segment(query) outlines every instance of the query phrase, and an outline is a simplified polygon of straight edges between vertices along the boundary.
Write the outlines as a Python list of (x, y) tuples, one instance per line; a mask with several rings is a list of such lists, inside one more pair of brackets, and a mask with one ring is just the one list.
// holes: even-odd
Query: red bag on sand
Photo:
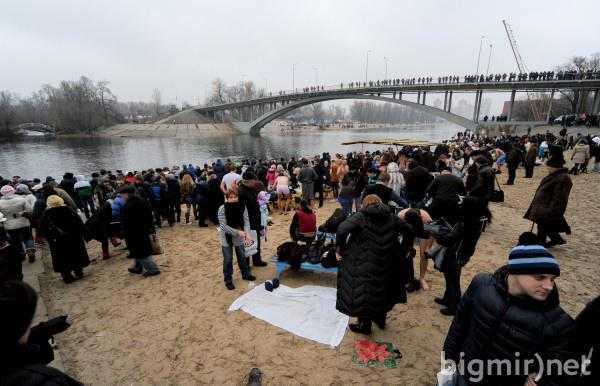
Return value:
[(363, 339), (355, 341), (355, 348), (358, 358), (362, 363), (367, 364), (371, 360), (379, 361), (383, 361), (392, 354), (386, 349), (388, 348), (384, 345), (375, 343), (368, 340)]

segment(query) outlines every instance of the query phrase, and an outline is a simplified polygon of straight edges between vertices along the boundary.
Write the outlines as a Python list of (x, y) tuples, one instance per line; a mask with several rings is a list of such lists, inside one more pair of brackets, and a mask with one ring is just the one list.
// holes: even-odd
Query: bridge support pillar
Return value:
[(547, 124), (550, 120), (551, 113), (552, 109), (553, 100), (554, 98), (555, 90), (553, 89), (550, 96), (548, 108), (546, 116), (546, 122)]
[(453, 91), (450, 91), (448, 97), (448, 102), (446, 111), (450, 113), (451, 111), (452, 101)]
[(447, 107), (448, 95), (448, 91), (445, 92), (445, 93), (443, 109), (445, 111), (447, 111)]
[(398, 97), (399, 100), (402, 100), (402, 92), (399, 92)]
[(482, 101), (483, 90), (480, 90), (479, 93), (479, 95), (477, 107), (477, 123), (479, 120), (480, 113)]
[(476, 93), (474, 107), (473, 117), (473, 121), (477, 123), (479, 119), (479, 113), (481, 102), (481, 98), (482, 92), (481, 90), (477, 90)]
[(512, 90), (511, 95), (511, 96), (507, 121), (511, 121), (513, 112), (515, 96), (516, 94), (516, 90)]
[(422, 98), (422, 104), (425, 105), (426, 101), (426, 93), (427, 92), (423, 91)]
[(420, 90), (417, 94), (417, 104), (420, 104), (421, 93)]
[(600, 111), (600, 90), (596, 90), (594, 94), (594, 95), (591, 114), (598, 114)]
[(396, 99), (396, 93), (394, 90), (393, 95), (393, 99)]

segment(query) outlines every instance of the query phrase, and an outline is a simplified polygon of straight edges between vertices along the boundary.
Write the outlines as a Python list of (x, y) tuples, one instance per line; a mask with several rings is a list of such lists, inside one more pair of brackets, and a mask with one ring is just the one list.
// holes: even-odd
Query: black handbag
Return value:
[(504, 192), (501, 188), (499, 183), (496, 177), (494, 174), (494, 178), (497, 186), (498, 186), (498, 190), (494, 189), (491, 195), (490, 200), (492, 202), (504, 202)]

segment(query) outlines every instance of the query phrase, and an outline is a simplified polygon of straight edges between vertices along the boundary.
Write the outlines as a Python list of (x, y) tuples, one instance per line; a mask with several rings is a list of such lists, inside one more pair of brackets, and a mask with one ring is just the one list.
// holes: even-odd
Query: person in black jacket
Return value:
[(69, 284), (83, 277), (83, 268), (90, 264), (89, 258), (85, 242), (91, 238), (81, 219), (74, 210), (65, 205), (64, 201), (58, 195), (50, 195), (47, 200), (47, 208), (44, 213), (40, 222), (40, 234), (47, 240), (51, 254), (53, 270), (61, 275), (65, 283)]
[(38, 297), (34, 289), (25, 283), (17, 281), (8, 281), (0, 284), (0, 313), (3, 317), (0, 320), (0, 386), (79, 386), (81, 383), (58, 370), (47, 366), (54, 358), (53, 350), (48, 341), (49, 337), (43, 333), (43, 329), (39, 326), (31, 327), (35, 313)]
[(375, 184), (370, 184), (366, 186), (363, 192), (363, 196), (366, 196), (370, 194), (375, 194), (381, 199), (383, 203), (387, 204), (391, 201), (395, 203), (398, 207), (403, 208), (408, 207), (408, 203), (401, 197), (391, 188), (387, 185), (390, 180), (390, 175), (386, 172), (381, 172), (379, 175)]
[[(461, 385), (481, 384), (491, 386), (532, 385), (538, 384), (527, 379), (543, 369), (534, 367), (541, 360), (547, 364), (549, 360), (558, 360), (562, 363), (569, 359), (577, 357), (575, 341), (575, 322), (560, 306), (555, 279), (560, 273), (559, 264), (542, 245), (519, 245), (511, 250), (508, 263), (493, 274), (477, 274), (462, 298), (445, 340), (443, 356), (445, 361), (450, 360), (456, 364)], [(548, 373), (550, 369), (546, 365), (544, 373), (538, 374), (541, 378), (540, 385), (567, 385), (577, 381), (576, 377), (559, 377), (556, 372)], [(507, 368), (493, 363), (499, 360), (508, 360), (511, 364), (520, 363)]]
[(329, 171), (324, 165), (325, 160), (318, 160), (316, 165), (315, 165), (314, 169), (318, 177), (314, 183), (314, 189), (315, 199), (317, 192), (319, 195), (319, 208), (323, 207), (324, 191), (324, 185), (328, 184), (329, 176)]
[(405, 174), (405, 183), (406, 197), (411, 207), (416, 207), (421, 208), (423, 205), (422, 201), (425, 197), (425, 193), (427, 188), (433, 179), (433, 177), (425, 167), (419, 165), (414, 159), (408, 162), (408, 169)]
[(194, 188), (193, 197), (193, 205), (194, 215), (198, 222), (199, 227), (207, 227), (206, 220), (208, 217), (209, 199), (210, 195), (209, 190), (209, 185), (207, 181), (202, 177), (196, 184)]
[(511, 143), (507, 143), (506, 148), (507, 159), (508, 179), (505, 185), (513, 185), (516, 177), (516, 171), (521, 163), (523, 159), (523, 154), (521, 150), (517, 146), (513, 146)]
[(600, 296), (589, 302), (583, 311), (576, 317), (577, 335), (578, 346), (581, 354), (587, 356), (591, 354), (591, 362), (586, 368), (590, 374), (584, 374), (584, 382), (581, 384), (590, 385), (596, 385), (600, 384), (600, 332), (598, 328), (598, 321), (600, 321)]
[(385, 327), (386, 314), (398, 303), (406, 302), (405, 284), (401, 279), (404, 266), (412, 238), (404, 237), (401, 245), (397, 237), (411, 232), (410, 227), (397, 216), (393, 215), (385, 204), (375, 195), (369, 195), (364, 198), (361, 210), (340, 224), (336, 234), (339, 269), (337, 277), (337, 298), (336, 307), (341, 313), (358, 318), (358, 323), (349, 324), (350, 329), (357, 333), (370, 334), (372, 320), (381, 328)]
[[(238, 199), (241, 206), (247, 208), (250, 225), (250, 229), (256, 231), (258, 236), (263, 227), (261, 224), (261, 215), (260, 208), (257, 197), (259, 192), (266, 190), (264, 184), (256, 179), (254, 172), (248, 169), (243, 175), (242, 178), (238, 185)], [(261, 253), (261, 238), (257, 236), (257, 253), (252, 256), (252, 262), (254, 266), (264, 267), (268, 264), (262, 260)]]
[(159, 275), (160, 271), (157, 266), (152, 256), (153, 250), (150, 238), (155, 232), (153, 221), (152, 209), (148, 203), (143, 199), (135, 194), (134, 187), (127, 185), (120, 188), (119, 192), (126, 202), (122, 214), (122, 226), (125, 240), (130, 253), (128, 257), (135, 259), (134, 267), (128, 268), (129, 272), (135, 274), (143, 274), (144, 277)]
[(441, 267), (441, 271), (444, 275), (446, 289), (442, 298), (435, 298), (434, 301), (439, 304), (446, 307), (440, 310), (442, 314), (447, 316), (454, 315), (461, 298), (460, 276), (463, 268), (468, 262), (473, 255), (482, 231), (482, 218), (486, 213), (486, 205), (484, 200), (480, 198), (471, 196), (463, 198), (453, 217), (448, 217), (453, 226), (453, 230), (448, 234), (444, 236), (436, 242), (447, 247)]
[(0, 283), (9, 280), (21, 280), (23, 279), (21, 255), (19, 249), (12, 245), (9, 236), (3, 228), (2, 224), (5, 220), (4, 216), (0, 212)]
[(462, 179), (456, 176), (451, 173), (451, 168), (447, 167), (443, 167), (440, 174), (436, 176), (426, 190), (427, 193), (432, 199), (429, 212), (433, 218), (448, 217), (454, 217), (458, 214), (459, 196), (465, 196), (466, 192), (464, 183)]
[(167, 188), (165, 193), (167, 216), (169, 226), (173, 226), (175, 222), (181, 222), (181, 189), (180, 184), (178, 180), (175, 175), (171, 174), (167, 174), (166, 181)]
[(220, 181), (216, 173), (209, 171), (207, 174), (208, 195), (207, 206), (207, 212), (208, 218), (214, 225), (219, 224), (218, 215), (218, 210), (221, 205), (225, 202), (223, 194), (220, 187)]

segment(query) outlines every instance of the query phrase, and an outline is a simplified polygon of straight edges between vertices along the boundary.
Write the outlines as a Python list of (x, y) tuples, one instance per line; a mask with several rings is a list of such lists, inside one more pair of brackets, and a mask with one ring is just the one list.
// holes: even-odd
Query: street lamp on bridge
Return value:
[(388, 60), (389, 62), (391, 58), (387, 57), (384, 56), (385, 66), (385, 74), (384, 79), (387, 80), (388, 72)]
[(315, 66), (312, 67), (315, 72), (315, 85), (318, 85), (318, 68)]
[(296, 92), (295, 91), (295, 68), (296, 64), (295, 62), (292, 66), (292, 93)]
[(480, 44), (478, 56), (477, 60), (477, 64), (476, 75), (479, 75), (479, 71), (480, 59), (482, 48), (483, 41), (485, 38), (485, 36), (483, 34), (480, 39)]
[(489, 71), (491, 59), (492, 54), (493, 44), (490, 44), (489, 47), (489, 53), (488, 62), (486, 70), (486, 77), (489, 73)]
[(366, 60), (365, 77), (365, 84), (368, 80), (368, 69), (369, 57), (369, 53), (371, 53), (371, 50), (368, 50), (366, 53)]

